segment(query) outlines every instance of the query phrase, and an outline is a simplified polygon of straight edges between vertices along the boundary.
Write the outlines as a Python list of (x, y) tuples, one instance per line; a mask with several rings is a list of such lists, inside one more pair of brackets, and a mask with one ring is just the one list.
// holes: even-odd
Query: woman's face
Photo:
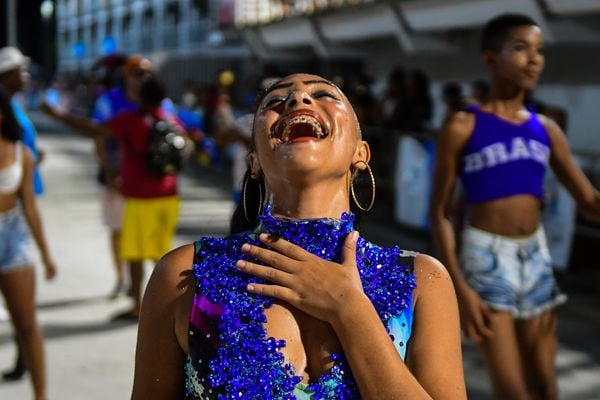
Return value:
[(511, 28), (509, 37), (504, 42), (499, 52), (495, 53), (491, 53), (491, 56), (488, 60), (494, 74), (499, 77), (504, 81), (509, 80), (519, 87), (526, 90), (532, 90), (535, 86), (543, 70), (545, 61), (543, 50), (544, 47), (542, 34), (540, 28), (534, 25), (527, 25)]
[(10, 91), (14, 93), (18, 92), (24, 89), (28, 83), (30, 78), (29, 74), (24, 68), (18, 68), (11, 71), (5, 73), (2, 77), (2, 84)]
[(361, 161), (368, 162), (368, 146), (360, 138), (358, 123), (352, 107), (343, 93), (333, 84), (319, 76), (304, 74), (295, 74), (282, 79), (273, 85), (261, 102), (255, 115), (254, 130), (255, 153), (250, 156), (254, 175), (263, 174), (268, 187), (277, 181), (291, 183), (295, 176), (303, 178), (323, 177), (328, 178), (342, 177), (350, 173), (351, 166)]

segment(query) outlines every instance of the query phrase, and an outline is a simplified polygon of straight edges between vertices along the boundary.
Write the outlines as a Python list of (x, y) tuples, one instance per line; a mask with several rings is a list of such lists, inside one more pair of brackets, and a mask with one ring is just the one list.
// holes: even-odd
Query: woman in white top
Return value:
[(35, 400), (46, 399), (46, 379), (44, 350), (42, 333), (36, 321), (35, 298), (34, 292), (35, 284), (32, 254), (28, 245), (31, 233), (39, 249), (45, 269), (46, 279), (52, 279), (56, 273), (56, 268), (48, 251), (40, 218), (35, 201), (33, 182), (33, 161), (28, 149), (19, 142), (21, 133), (10, 104), (10, 99), (4, 90), (0, 90), (0, 290), (4, 297), (18, 341), (22, 350), (26, 367), (30, 373)]

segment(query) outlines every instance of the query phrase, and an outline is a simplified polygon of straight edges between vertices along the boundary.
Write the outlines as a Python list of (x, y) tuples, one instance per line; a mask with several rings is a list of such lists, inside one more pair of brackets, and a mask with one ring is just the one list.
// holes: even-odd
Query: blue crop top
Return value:
[(549, 135), (536, 114), (532, 111), (530, 118), (521, 124), (516, 124), (501, 118), (494, 114), (482, 111), (477, 106), (473, 105), (467, 109), (475, 115), (475, 124), (473, 132), (464, 149), (460, 167), (460, 175), (466, 194), (469, 203), (480, 203), (519, 194), (529, 194), (538, 198), (542, 198), (544, 176), (548, 163), (551, 145)]

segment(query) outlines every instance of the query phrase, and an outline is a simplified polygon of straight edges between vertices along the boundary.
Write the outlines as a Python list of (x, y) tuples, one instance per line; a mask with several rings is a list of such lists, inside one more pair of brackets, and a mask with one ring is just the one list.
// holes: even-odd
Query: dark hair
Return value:
[[(258, 212), (261, 208), (260, 201), (265, 199), (266, 193), (266, 187), (262, 175), (257, 179), (251, 178), (251, 174), (250, 165), (248, 165), (242, 183), (240, 200), (233, 213), (230, 222), (230, 235), (251, 230), (255, 226), (258, 216)], [(269, 91), (269, 87), (259, 92), (255, 100), (254, 109), (254, 116), (263, 100)], [(350, 204), (350, 210), (355, 216), (355, 229), (359, 225), (361, 211), (351, 199)], [(249, 153), (254, 152), (254, 120), (253, 118), (251, 147)], [(357, 192), (360, 193), (361, 189), (357, 187)], [(246, 212), (250, 219), (246, 218)], [(244, 210), (244, 204), (245, 202), (246, 210)], [(278, 81), (272, 84), (280, 82)]]
[(141, 84), (140, 91), (140, 99), (143, 106), (150, 107), (158, 107), (165, 98), (166, 96), (166, 90), (164, 85), (158, 79), (154, 77), (150, 77)]
[(460, 85), (456, 82), (448, 82), (443, 85), (442, 91), (443, 99), (446, 101), (460, 101), (462, 98), (462, 89)]
[(22, 130), (17, 120), (11, 103), (11, 99), (6, 90), (0, 87), (0, 111), (1, 115), (0, 131), (0, 135), (5, 139), (16, 142), (22, 139)]
[(486, 94), (488, 94), (490, 90), (490, 84), (484, 80), (476, 80), (471, 83), (472, 88), (479, 90), (485, 93)]
[(503, 43), (509, 36), (511, 29), (523, 26), (537, 26), (538, 24), (531, 18), (525, 15), (509, 13), (500, 15), (487, 22), (482, 31), (481, 38), (481, 52), (488, 50), (494, 52), (500, 51)]

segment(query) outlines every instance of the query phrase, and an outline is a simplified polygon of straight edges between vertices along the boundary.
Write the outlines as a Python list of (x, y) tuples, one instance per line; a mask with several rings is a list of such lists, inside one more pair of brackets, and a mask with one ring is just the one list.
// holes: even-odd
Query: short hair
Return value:
[(538, 24), (531, 18), (525, 15), (509, 13), (511, 14), (503, 14), (496, 17), (487, 22), (483, 28), (481, 36), (481, 52), (485, 52), (487, 50), (494, 52), (499, 52), (504, 42), (509, 36), (511, 29), (523, 26), (538, 26)]
[(140, 88), (140, 98), (142, 105), (152, 107), (159, 107), (166, 96), (166, 90), (164, 85), (155, 77), (151, 77), (143, 82)]

